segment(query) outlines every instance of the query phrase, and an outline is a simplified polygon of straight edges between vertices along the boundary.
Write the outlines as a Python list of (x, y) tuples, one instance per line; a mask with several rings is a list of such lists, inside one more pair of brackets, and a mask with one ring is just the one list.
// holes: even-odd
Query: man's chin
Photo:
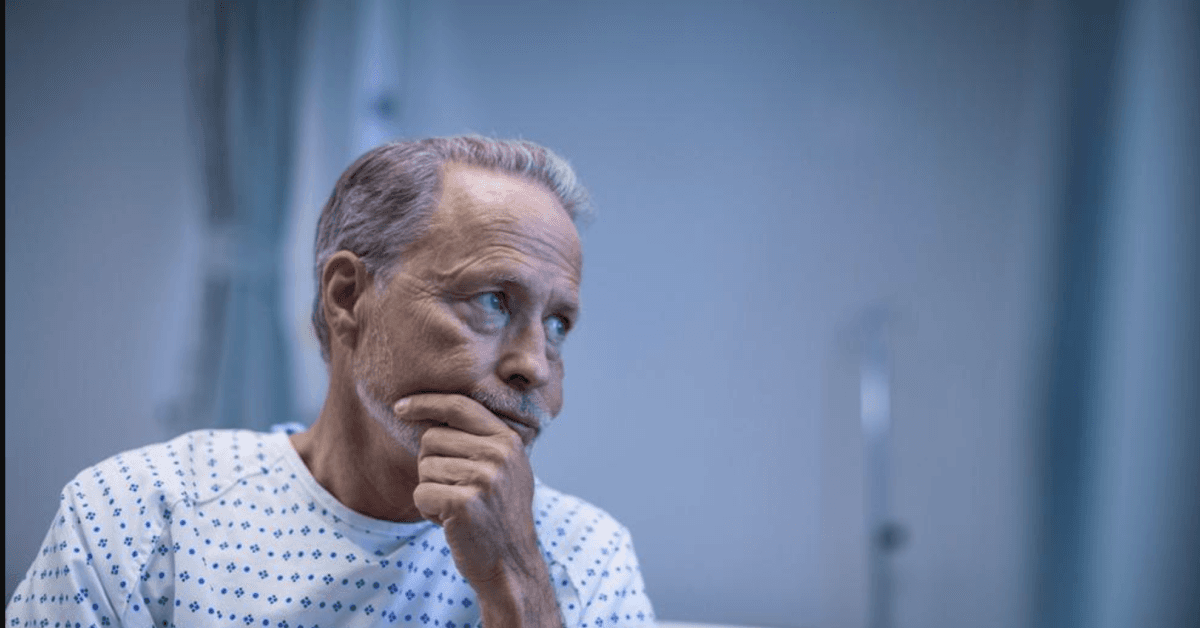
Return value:
[(427, 426), (404, 422), (393, 418), (389, 421), (382, 422), (391, 440), (414, 458), (419, 457), (421, 438)]
[[(481, 404), (517, 433), (523, 442), (526, 453), (531, 453), (532, 445), (551, 422), (554, 415), (540, 406), (531, 398), (527, 397), (516, 399), (506, 396), (498, 395), (482, 390), (474, 390), (465, 395)], [(518, 420), (518, 416), (524, 419)]]
[(356, 385), (359, 400), (361, 405), (367, 412), (386, 432), (393, 442), (414, 458), (419, 455), (421, 438), (427, 426), (417, 424), (400, 420), (391, 412), (390, 406), (370, 393), (366, 388), (365, 383), (360, 380)]

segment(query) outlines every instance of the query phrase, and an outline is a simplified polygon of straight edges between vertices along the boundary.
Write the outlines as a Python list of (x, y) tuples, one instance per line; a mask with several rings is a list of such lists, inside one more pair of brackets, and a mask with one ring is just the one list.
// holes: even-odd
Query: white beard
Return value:
[(416, 458), (420, 450), (420, 440), (423, 432), (419, 426), (410, 422), (403, 421), (395, 417), (388, 404), (375, 396), (369, 391), (365, 380), (360, 378), (356, 382), (356, 390), (361, 404), (367, 411), (385, 430), (394, 442)]

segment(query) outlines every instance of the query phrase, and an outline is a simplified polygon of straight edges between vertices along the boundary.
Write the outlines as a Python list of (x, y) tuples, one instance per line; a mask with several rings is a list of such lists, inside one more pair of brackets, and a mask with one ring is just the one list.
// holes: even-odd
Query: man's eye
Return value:
[(496, 292), (489, 292), (478, 295), (474, 298), (475, 302), (490, 313), (504, 313), (506, 310), (503, 294)]
[(563, 317), (555, 315), (546, 319), (545, 324), (548, 341), (552, 344), (561, 344), (565, 339), (570, 327), (569, 323)]
[(476, 313), (472, 318), (486, 330), (498, 330), (507, 324), (509, 314), (507, 301), (504, 294), (500, 292), (490, 292), (477, 295), (471, 298), (472, 305), (476, 308)]

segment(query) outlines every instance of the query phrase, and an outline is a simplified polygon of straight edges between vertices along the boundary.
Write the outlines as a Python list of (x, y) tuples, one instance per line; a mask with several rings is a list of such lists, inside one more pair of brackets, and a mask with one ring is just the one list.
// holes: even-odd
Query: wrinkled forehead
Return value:
[(431, 279), (446, 281), (470, 268), (487, 267), (502, 275), (520, 274), (537, 283), (566, 287), (576, 294), (582, 278), (583, 254), (578, 231), (557, 196), (537, 181), (489, 169), (452, 163), (444, 167), (441, 190), (424, 233), (403, 251), (397, 268)]
[(541, 182), (529, 177), (503, 171), (455, 162), (448, 162), (442, 166), (440, 180), (440, 198), (435, 214), (442, 219), (454, 217), (460, 220), (506, 214), (511, 218), (528, 220), (547, 219), (557, 222), (560, 217), (570, 223), (570, 218), (557, 196)]
[(429, 235), (439, 249), (452, 240), (467, 246), (506, 245), (530, 254), (559, 259), (581, 272), (582, 250), (578, 230), (556, 195), (541, 183), (530, 178), (469, 165), (450, 163), (443, 167), (440, 198), (431, 218)]

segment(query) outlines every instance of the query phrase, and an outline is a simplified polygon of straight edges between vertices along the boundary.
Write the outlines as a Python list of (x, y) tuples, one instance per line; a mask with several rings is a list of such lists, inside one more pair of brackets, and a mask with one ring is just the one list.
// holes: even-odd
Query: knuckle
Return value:
[(449, 435), (448, 429), (440, 426), (432, 426), (425, 429), (420, 438), (421, 445), (428, 447), (444, 443)]
[(419, 460), (418, 465), (418, 473), (424, 476), (436, 476), (444, 472), (444, 466), (441, 460), (436, 457), (426, 457)]
[(497, 464), (502, 464), (509, 456), (510, 449), (508, 445), (505, 441), (506, 436), (499, 439), (489, 439), (486, 445), (485, 454), (482, 458), (490, 463)]
[(461, 395), (452, 395), (448, 397), (448, 409), (456, 414), (460, 415), (465, 414), (469, 408), (468, 402), (470, 400), (466, 397)]
[(472, 480), (470, 485), (477, 487), (489, 487), (493, 480), (494, 474), (489, 466), (480, 465), (473, 468), (471, 475)]
[(418, 506), (426, 506), (430, 505), (433, 499), (434, 495), (432, 494), (435, 489), (433, 486), (427, 483), (420, 483), (414, 490), (413, 497)]

